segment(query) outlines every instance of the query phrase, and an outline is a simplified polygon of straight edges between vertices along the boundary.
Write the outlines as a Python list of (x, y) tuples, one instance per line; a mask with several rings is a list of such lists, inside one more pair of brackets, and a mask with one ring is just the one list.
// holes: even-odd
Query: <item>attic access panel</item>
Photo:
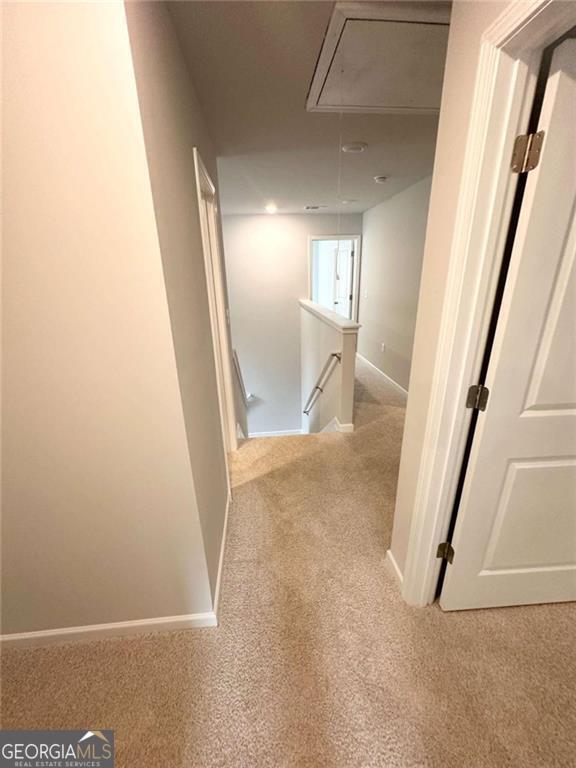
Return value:
[(431, 114), (439, 112), (449, 27), (450, 6), (445, 3), (382, 2), (378, 3), (340, 3), (336, 5), (324, 41), (310, 88), (307, 103), (308, 111), (336, 111), (357, 112)]

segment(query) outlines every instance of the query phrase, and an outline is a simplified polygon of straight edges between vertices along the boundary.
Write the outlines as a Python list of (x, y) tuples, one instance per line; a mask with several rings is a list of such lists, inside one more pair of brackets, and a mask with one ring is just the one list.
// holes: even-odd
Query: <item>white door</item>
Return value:
[(544, 98), (539, 128), (546, 131), (539, 166), (529, 173), (486, 383), (490, 393), (486, 411), (480, 412), (453, 539), (454, 559), (447, 567), (440, 603), (445, 610), (576, 600), (576, 223), (576, 40), (568, 40), (556, 49)]

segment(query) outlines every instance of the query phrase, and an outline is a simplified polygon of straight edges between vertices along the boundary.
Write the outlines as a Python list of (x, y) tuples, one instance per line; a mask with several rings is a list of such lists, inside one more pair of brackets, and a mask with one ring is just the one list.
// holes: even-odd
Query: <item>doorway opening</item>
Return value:
[[(576, 550), (573, 544), (562, 545), (576, 538), (573, 510), (576, 499), (576, 476), (570, 454), (570, 399), (574, 400), (576, 377), (569, 361), (574, 354), (568, 318), (576, 284), (570, 265), (574, 223), (574, 191), (570, 186), (570, 154), (576, 138), (569, 115), (576, 95), (571, 87), (575, 71), (576, 41), (572, 30), (544, 49), (526, 135), (533, 136), (538, 148), (522, 160), (478, 382), (491, 406), (491, 414), (483, 415), (484, 406), (473, 409), (447, 537), (450, 548), (455, 535), (459, 535), (459, 549), (466, 552), (467, 567), (463, 571), (460, 560), (448, 574), (446, 559), (442, 564), (437, 591), (443, 609), (576, 600), (575, 581), (571, 573), (576, 565)], [(490, 534), (486, 542), (471, 495), (471, 487), (485, 490), (481, 513)], [(498, 436), (506, 422), (519, 437), (517, 443)], [(546, 265), (534, 258), (534, 242), (547, 249)], [(537, 213), (547, 209), (555, 222), (548, 232)], [(487, 589), (481, 574), (490, 574), (494, 585)], [(528, 434), (521, 427), (529, 416), (533, 427)], [(556, 195), (562, 189), (565, 205), (560, 205)], [(522, 535), (510, 536), (512, 530), (522, 527)], [(519, 412), (518, 422), (509, 421), (512, 413)], [(474, 545), (467, 534), (474, 525)], [(498, 449), (489, 448), (497, 435)], [(550, 144), (556, 147), (557, 157), (550, 150)]]
[[(568, 341), (556, 319), (546, 327), (546, 318), (562, 311), (561, 291), (551, 293), (554, 280), (567, 283), (569, 269), (558, 265), (562, 249), (557, 241), (570, 225), (571, 176), (562, 176), (570, 166), (568, 154), (575, 141), (558, 132), (558, 124), (567, 132), (574, 122), (558, 116), (573, 100), (557, 101), (563, 66), (558, 60), (546, 109), (531, 109), (549, 76), (545, 70), (537, 77), (542, 60), (574, 24), (574, 10), (561, 3), (549, 3), (533, 16), (519, 4), (516, 14), (501, 19), (485, 32), (479, 64), (460, 196), (447, 282), (452, 289), (462, 277), (461, 289), (447, 291), (437, 335), (442, 339), (434, 362), (435, 380), (428, 405), (429, 415), (410, 513), (410, 534), (403, 570), (402, 596), (415, 606), (431, 603), (437, 594), (439, 570), (446, 572), (440, 606), (447, 610), (565, 600), (558, 585), (572, 567), (573, 557), (557, 551), (573, 536), (561, 532), (571, 501), (562, 483), (566, 481), (564, 419), (570, 383), (557, 364), (548, 370), (558, 389), (539, 406), (532, 377), (545, 380), (553, 336), (556, 352)], [(538, 164), (528, 150), (518, 171), (515, 141), (545, 132)], [(530, 442), (543, 427), (549, 446)], [(466, 404), (468, 386), (484, 395)], [(573, 356), (565, 346), (560, 358), (565, 366)], [(450, 521), (455, 496), (460, 512)], [(533, 284), (528, 296), (520, 290), (532, 279)], [(460, 476), (463, 455), (470, 471)], [(490, 135), (488, 149), (477, 138)], [(537, 248), (535, 274), (529, 270)], [(493, 102), (486, 111), (487, 87)], [(546, 356), (536, 351), (548, 343)], [(555, 439), (552, 458), (546, 454)], [(493, 153), (494, 145), (503, 148), (503, 153)], [(556, 578), (556, 587), (546, 589)]]
[(312, 236), (309, 241), (310, 300), (350, 320), (358, 321), (360, 261), (360, 243), (361, 239), (359, 235), (345, 236)]

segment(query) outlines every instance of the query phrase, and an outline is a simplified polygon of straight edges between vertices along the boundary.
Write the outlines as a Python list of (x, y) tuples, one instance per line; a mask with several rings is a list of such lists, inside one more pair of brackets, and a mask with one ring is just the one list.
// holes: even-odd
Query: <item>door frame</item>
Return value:
[(437, 546), (447, 535), (471, 414), (464, 406), (468, 387), (475, 382), (480, 370), (517, 180), (509, 168), (515, 136), (526, 131), (532, 103), (542, 50), (576, 24), (576, 3), (563, 4), (560, 0), (530, 0), (511, 4), (484, 33), (482, 39), (456, 215), (433, 379), (402, 586), (402, 596), (410, 605), (423, 606), (434, 602), (441, 562), (436, 556)]
[[(224, 444), (226, 454), (237, 449), (236, 419), (232, 373), (231, 348), (229, 330), (229, 317), (226, 300), (225, 280), (218, 222), (218, 205), (216, 189), (196, 147), (193, 151), (198, 204), (198, 213), (205, 267), (212, 340), (215, 362), (219, 406)], [(204, 200), (210, 204), (212, 215), (203, 216), (202, 204)], [(226, 457), (227, 470), (228, 461)]]
[(347, 234), (335, 235), (331, 234), (323, 235), (308, 235), (308, 299), (312, 301), (313, 292), (312, 279), (312, 249), (314, 241), (331, 240), (354, 240), (356, 244), (352, 279), (353, 283), (352, 316), (350, 319), (354, 322), (358, 322), (360, 290), (361, 256), (362, 238), (361, 234)]

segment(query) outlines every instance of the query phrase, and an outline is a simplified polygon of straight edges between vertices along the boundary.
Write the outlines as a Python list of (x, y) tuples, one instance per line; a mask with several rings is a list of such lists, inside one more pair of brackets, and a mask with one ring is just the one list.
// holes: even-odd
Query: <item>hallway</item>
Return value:
[(357, 428), (355, 432), (253, 440), (244, 444), (232, 462), (234, 503), (229, 523), (219, 628), (143, 636), (7, 652), (3, 656), (3, 728), (114, 728), (118, 766), (200, 768), (298, 768), (411, 768), (419, 765), (475, 768), (573, 765), (576, 718), (572, 699), (576, 681), (576, 662), (570, 650), (576, 613), (576, 605), (552, 605), (444, 614), (435, 606), (417, 610), (404, 604), (383, 560), (390, 536), (404, 413), (404, 397), (361, 361), (357, 370)]

